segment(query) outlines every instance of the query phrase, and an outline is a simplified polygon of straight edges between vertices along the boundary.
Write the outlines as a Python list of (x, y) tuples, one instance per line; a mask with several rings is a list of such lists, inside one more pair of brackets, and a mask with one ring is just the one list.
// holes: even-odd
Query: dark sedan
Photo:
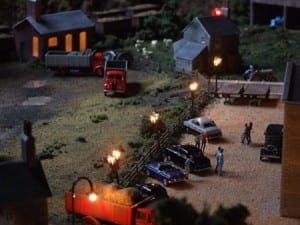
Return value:
[(184, 167), (185, 161), (188, 159), (192, 159), (191, 164), (191, 172), (197, 172), (205, 170), (211, 169), (211, 163), (209, 158), (204, 155), (200, 149), (193, 145), (174, 145), (165, 149), (165, 153), (166, 157), (173, 161), (175, 163), (179, 166)]
[(182, 170), (174, 166), (174, 164), (170, 162), (151, 162), (145, 165), (146, 168), (146, 172), (147, 176), (150, 176), (161, 181), (163, 181), (162, 182), (164, 186), (168, 186), (170, 184), (181, 182), (188, 178), (188, 175)]
[(138, 183), (134, 186), (139, 190), (142, 195), (142, 196), (146, 198), (146, 197), (153, 196), (158, 199), (163, 198), (167, 198), (169, 197), (167, 192), (166, 187), (165, 189), (162, 185), (155, 183)]

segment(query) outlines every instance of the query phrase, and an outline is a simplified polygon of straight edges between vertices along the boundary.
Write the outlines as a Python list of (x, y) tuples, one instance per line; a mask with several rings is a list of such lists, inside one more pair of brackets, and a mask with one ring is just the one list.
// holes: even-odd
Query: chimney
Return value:
[(37, 21), (39, 21), (42, 13), (42, 5), (41, 0), (27, 0), (27, 14), (28, 18), (29, 16), (33, 18)]
[(22, 132), (21, 139), (22, 158), (26, 163), (29, 169), (34, 167), (36, 162), (35, 149), (35, 139), (32, 135), (32, 125), (30, 121), (25, 120), (24, 123), (23, 134)]

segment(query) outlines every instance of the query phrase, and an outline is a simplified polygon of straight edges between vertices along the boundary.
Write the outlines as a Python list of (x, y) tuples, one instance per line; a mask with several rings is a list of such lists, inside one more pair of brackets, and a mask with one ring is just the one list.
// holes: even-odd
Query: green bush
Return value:
[(51, 159), (55, 157), (58, 153), (61, 153), (60, 149), (66, 146), (66, 144), (57, 140), (55, 140), (50, 144), (49, 144), (43, 148), (40, 154), (39, 153), (39, 158), (42, 159)]
[(97, 114), (99, 115), (94, 114), (89, 116), (90, 120), (94, 123), (99, 123), (105, 120), (108, 120), (108, 116), (105, 114)]
[(32, 59), (27, 62), (28, 67), (36, 69), (43, 69), (45, 67), (43, 61), (38, 58), (34, 58)]
[(93, 48), (105, 51), (106, 50), (112, 49), (117, 47), (118, 45), (118, 37), (117, 37), (113, 35), (106, 35), (102, 41), (98, 41), (93, 47)]

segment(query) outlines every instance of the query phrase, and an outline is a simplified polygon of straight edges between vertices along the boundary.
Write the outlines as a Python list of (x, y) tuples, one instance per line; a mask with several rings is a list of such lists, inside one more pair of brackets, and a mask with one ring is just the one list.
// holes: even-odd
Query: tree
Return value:
[(184, 224), (194, 225), (247, 225), (246, 219), (250, 215), (248, 209), (244, 205), (240, 204), (230, 207), (224, 207), (221, 205), (212, 215), (206, 206), (203, 211), (199, 213), (193, 208), (191, 204), (187, 203), (186, 199), (179, 200), (174, 198), (167, 198), (161, 200), (157, 202), (157, 206), (155, 214), (155, 218), (158, 225), (186, 225)]
[(160, 200), (157, 204), (156, 212), (155, 216), (158, 223), (158, 225), (184, 225), (186, 224), (191, 225), (195, 224), (198, 215), (194, 208), (188, 203), (187, 203), (185, 199), (179, 200), (178, 200), (174, 198), (167, 198)]

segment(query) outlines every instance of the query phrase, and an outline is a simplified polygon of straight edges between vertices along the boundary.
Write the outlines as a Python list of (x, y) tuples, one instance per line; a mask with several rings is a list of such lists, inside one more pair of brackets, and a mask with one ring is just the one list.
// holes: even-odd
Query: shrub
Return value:
[(108, 116), (105, 114), (100, 114), (98, 115), (94, 114), (89, 116), (90, 120), (94, 123), (98, 123), (108, 119)]
[(36, 58), (34, 58), (30, 60), (27, 62), (27, 65), (31, 68), (38, 69), (42, 69), (44, 68), (44, 64), (43, 63), (40, 59)]
[(57, 154), (58, 153), (63, 153), (60, 150), (61, 148), (66, 146), (66, 144), (62, 142), (55, 140), (52, 143), (44, 147), (39, 155), (39, 158), (42, 159), (50, 159), (54, 158)]

